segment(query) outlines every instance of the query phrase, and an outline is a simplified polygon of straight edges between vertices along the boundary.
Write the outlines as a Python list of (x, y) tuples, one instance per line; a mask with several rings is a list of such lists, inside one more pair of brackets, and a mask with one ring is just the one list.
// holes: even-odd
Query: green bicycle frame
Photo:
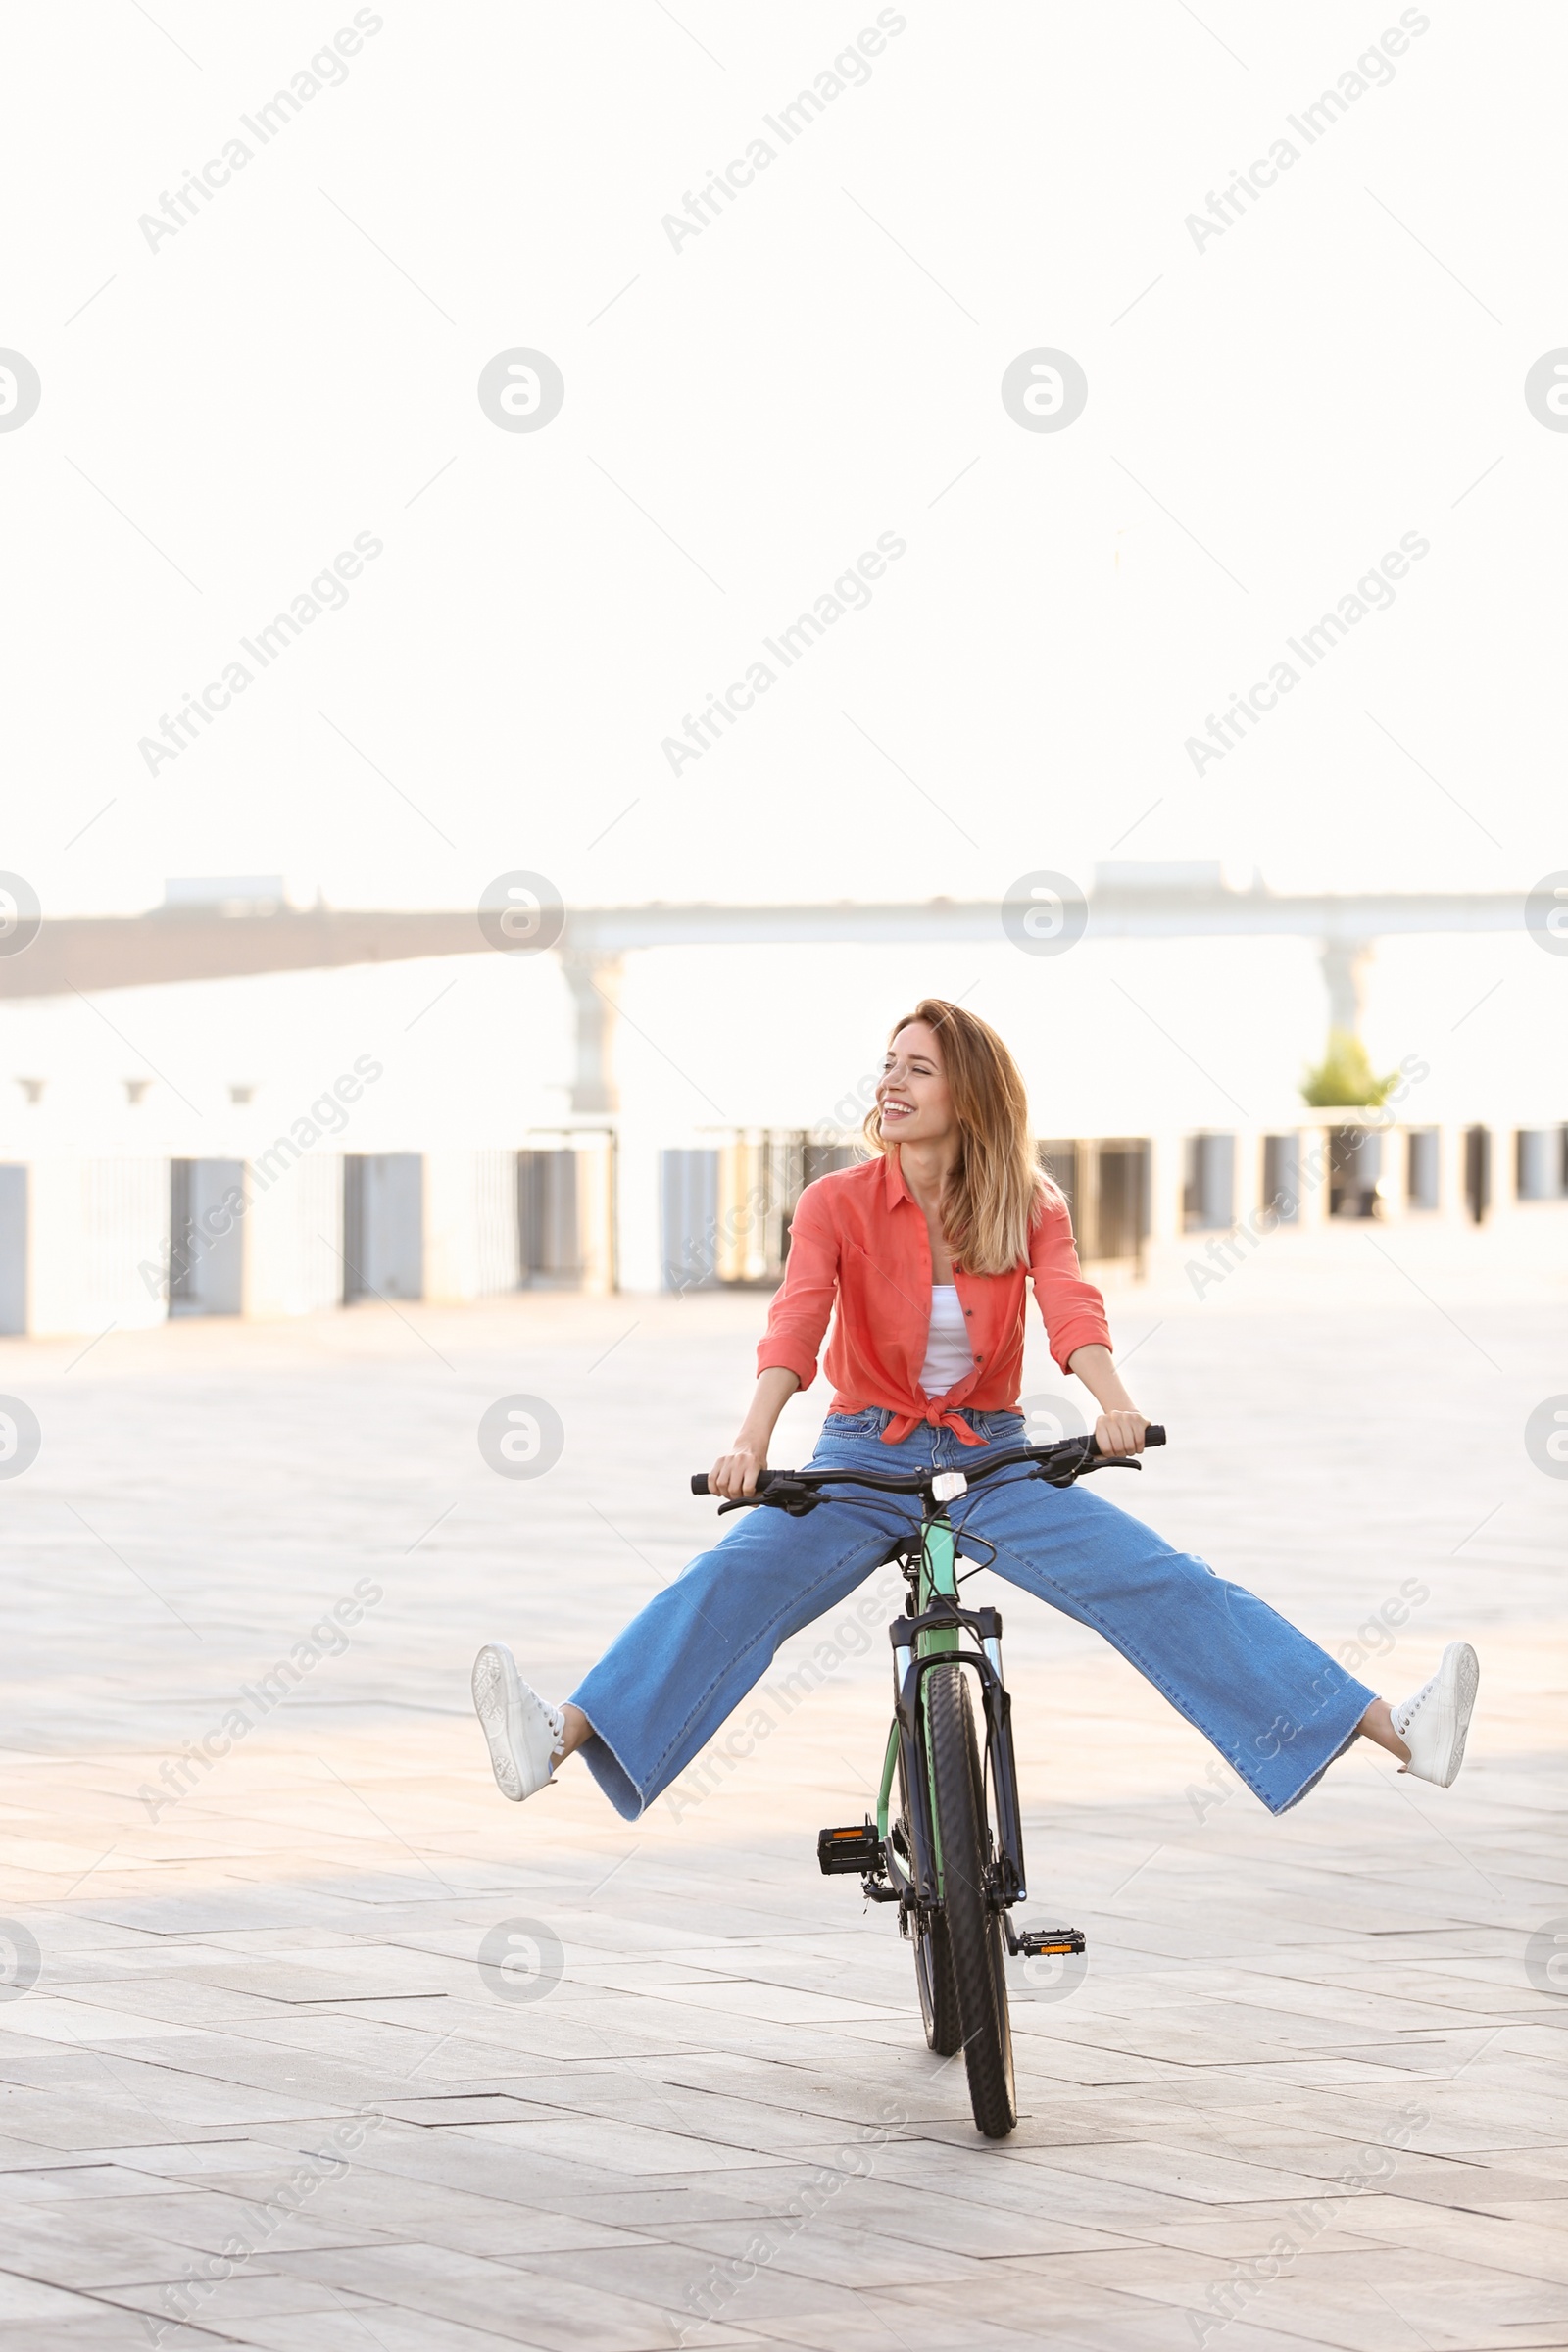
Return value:
[[(922, 1554), (916, 1597), (917, 1613), (924, 1614), (937, 1596), (956, 1598), (956, 1544), (952, 1526), (945, 1513), (925, 1523), (922, 1532)], [(900, 1730), (895, 1717), (886, 1749), (877, 1805), (877, 1834), (884, 1842), (888, 1839), (892, 1789), (899, 1757)], [(957, 1627), (951, 1629), (931, 1629), (915, 1637), (914, 1655), (929, 1656), (956, 1652), (960, 1645)], [(936, 1856), (940, 1875), (940, 1850)]]
[[(885, 1753), (877, 1805), (877, 1834), (892, 1887), (888, 1896), (924, 1909), (944, 1902), (943, 1864), (925, 1685), (935, 1661), (952, 1656), (975, 1672), (980, 1684), (988, 1779), (996, 1801), (995, 1898), (1004, 1907), (1025, 1897), (1022, 1845), (1010, 1727), (1010, 1702), (1002, 1680), (1000, 1642), (1003, 1621), (995, 1609), (961, 1610), (957, 1597), (956, 1534), (944, 1509), (923, 1522), (912, 1610), (889, 1627), (901, 1689)], [(893, 1786), (903, 1753), (909, 1798), (911, 1845), (904, 1867), (889, 1836)]]

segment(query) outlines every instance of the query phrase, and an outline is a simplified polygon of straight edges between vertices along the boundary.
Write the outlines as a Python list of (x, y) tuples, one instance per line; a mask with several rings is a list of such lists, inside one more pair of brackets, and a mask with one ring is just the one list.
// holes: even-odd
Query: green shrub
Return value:
[(1343, 1029), (1335, 1028), (1331, 1030), (1324, 1061), (1305, 1074), (1300, 1089), (1303, 1101), (1313, 1107), (1374, 1106), (1381, 1105), (1398, 1077), (1396, 1070), (1381, 1078), (1374, 1075), (1362, 1039)]

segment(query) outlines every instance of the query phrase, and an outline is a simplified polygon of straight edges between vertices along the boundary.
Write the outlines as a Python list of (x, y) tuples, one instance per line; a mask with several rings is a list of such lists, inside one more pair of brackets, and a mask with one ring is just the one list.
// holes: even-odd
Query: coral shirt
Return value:
[(1056, 1197), (1045, 1199), (1029, 1234), (1028, 1260), (1004, 1275), (952, 1274), (964, 1312), (974, 1361), (970, 1373), (935, 1400), (919, 1386), (929, 1331), (933, 1275), (926, 1216), (908, 1192), (896, 1152), (831, 1174), (807, 1187), (795, 1207), (786, 1268), (758, 1355), (758, 1368), (786, 1367), (808, 1388), (816, 1374), (818, 1349), (836, 1304), (837, 1314), (824, 1367), (835, 1388), (832, 1410), (848, 1414), (878, 1406), (897, 1416), (882, 1433), (884, 1443), (899, 1443), (922, 1422), (947, 1426), (968, 1445), (982, 1442), (959, 1416), (959, 1410), (996, 1411), (1016, 1406), (1022, 1370), (1026, 1276), (1031, 1279), (1055, 1362), (1064, 1370), (1078, 1347), (1111, 1344), (1101, 1293), (1080, 1275), (1068, 1211)]

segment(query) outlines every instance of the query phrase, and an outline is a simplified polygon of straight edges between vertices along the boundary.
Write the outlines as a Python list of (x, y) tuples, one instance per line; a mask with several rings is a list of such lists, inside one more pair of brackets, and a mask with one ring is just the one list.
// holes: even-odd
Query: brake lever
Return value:
[(768, 1492), (726, 1500), (719, 1505), (718, 1515), (748, 1507), (771, 1507), (784, 1509), (791, 1516), (802, 1517), (827, 1498), (812, 1490), (797, 1487), (786, 1487), (781, 1484), (771, 1488)]
[(1138, 1471), (1142, 1471), (1143, 1463), (1135, 1458), (1112, 1456), (1096, 1456), (1062, 1473), (1054, 1474), (1043, 1465), (1036, 1465), (1030, 1475), (1060, 1490), (1068, 1488), (1083, 1476), (1102, 1470), (1118, 1467)]

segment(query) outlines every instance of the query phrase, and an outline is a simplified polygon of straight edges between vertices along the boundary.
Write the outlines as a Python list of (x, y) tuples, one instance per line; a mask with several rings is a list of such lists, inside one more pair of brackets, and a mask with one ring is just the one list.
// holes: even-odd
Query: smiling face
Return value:
[(951, 1098), (935, 1031), (924, 1022), (914, 1021), (900, 1030), (891, 1043), (876, 1093), (883, 1138), (890, 1142), (936, 1143), (953, 1134), (956, 1124)]

